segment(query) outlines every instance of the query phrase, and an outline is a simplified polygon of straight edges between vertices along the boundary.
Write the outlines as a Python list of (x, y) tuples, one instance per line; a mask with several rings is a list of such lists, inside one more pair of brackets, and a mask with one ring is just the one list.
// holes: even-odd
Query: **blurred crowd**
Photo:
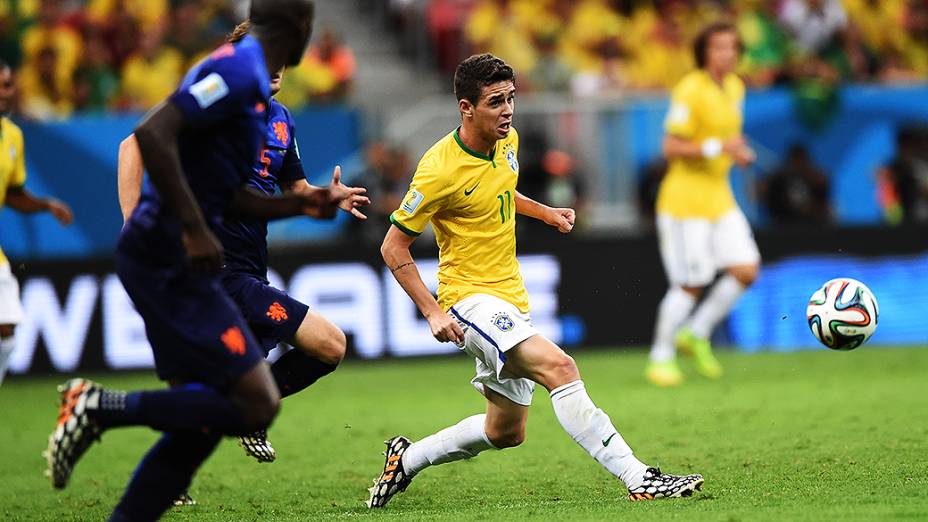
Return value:
[[(749, 196), (757, 202), (761, 221), (768, 224), (806, 227), (833, 224), (831, 173), (815, 162), (810, 152), (803, 143), (795, 143), (790, 147), (782, 161), (769, 172), (763, 173), (749, 191)], [(882, 214), (883, 223), (889, 225), (928, 225), (928, 125), (903, 126), (896, 135), (896, 155), (885, 164), (878, 167), (875, 173), (877, 198)], [(646, 166), (640, 174), (638, 206), (642, 224), (649, 224), (654, 222), (654, 210), (659, 184), (666, 172), (667, 164), (660, 158)]]
[(750, 86), (764, 87), (776, 84), (793, 84), (812, 91), (842, 81), (889, 82), (925, 81), (928, 77), (928, 3), (924, 0), (392, 0), (396, 23), (406, 30), (419, 30), (411, 25), (413, 11), (423, 12), (437, 61), (442, 68), (450, 72), (462, 56), (485, 51), (500, 55), (521, 72), (519, 87), (526, 90), (565, 91), (586, 95), (631, 89), (668, 89), (694, 66), (691, 48), (693, 37), (706, 24), (723, 18), (735, 22), (745, 47), (740, 72)]
[[(235, 25), (247, 15), (247, 2), (232, 0), (0, 0), (0, 57), (14, 68), (19, 84), (18, 112), (30, 119), (50, 120), (67, 118), (74, 111), (138, 111), (148, 109), (171, 93), (188, 68), (220, 44)], [(286, 74), (281, 99), (297, 108), (309, 102), (337, 100), (349, 90), (354, 73), (354, 56), (333, 31), (322, 29), (302, 65)]]

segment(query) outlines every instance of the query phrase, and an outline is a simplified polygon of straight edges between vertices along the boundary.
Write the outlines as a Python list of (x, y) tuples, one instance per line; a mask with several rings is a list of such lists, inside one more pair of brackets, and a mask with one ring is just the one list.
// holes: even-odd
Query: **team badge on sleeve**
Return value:
[(680, 103), (673, 103), (668, 112), (666, 118), (666, 124), (673, 125), (685, 125), (689, 119), (690, 111), (688, 106)]
[(503, 332), (507, 332), (511, 331), (514, 327), (514, 323), (507, 313), (501, 312), (493, 316), (492, 322), (499, 330)]
[(410, 215), (414, 214), (424, 199), (424, 195), (419, 192), (415, 189), (410, 189), (410, 190), (405, 200), (404, 200), (401, 208)]
[(223, 98), (229, 93), (229, 89), (222, 76), (214, 72), (189, 87), (189, 92), (195, 99), (201, 109), (205, 109), (212, 105)]

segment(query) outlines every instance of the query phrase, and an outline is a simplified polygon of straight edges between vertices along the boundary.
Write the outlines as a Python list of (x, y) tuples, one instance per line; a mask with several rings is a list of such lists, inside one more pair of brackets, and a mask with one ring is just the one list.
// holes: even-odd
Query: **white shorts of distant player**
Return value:
[(672, 285), (687, 287), (706, 287), (713, 281), (717, 272), (731, 266), (759, 264), (760, 254), (747, 220), (740, 209), (735, 208), (716, 220), (697, 218), (678, 219), (667, 214), (658, 214), (657, 221), (660, 251), (665, 271)]
[(464, 345), (458, 347), (476, 359), (476, 375), (471, 382), (478, 391), (486, 395), (485, 389), (491, 390), (518, 404), (525, 406), (531, 405), (535, 383), (528, 379), (507, 375), (503, 368), (506, 358), (506, 351), (539, 332), (532, 325), (529, 314), (522, 312), (509, 302), (496, 297), (484, 294), (474, 294), (454, 304), (449, 312), (458, 322), (465, 334)]
[(9, 263), (2, 263), (0, 266), (0, 325), (19, 324), (23, 319), (23, 310), (20, 301), (18, 282), (12, 273)]

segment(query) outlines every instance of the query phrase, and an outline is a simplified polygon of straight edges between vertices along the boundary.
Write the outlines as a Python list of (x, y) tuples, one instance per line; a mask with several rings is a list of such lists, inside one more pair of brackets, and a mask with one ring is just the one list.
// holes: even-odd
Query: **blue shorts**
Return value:
[(221, 286), (219, 277), (193, 274), (183, 266), (170, 266), (142, 261), (136, 256), (117, 250), (117, 272), (124, 287), (144, 320), (148, 339), (152, 347), (158, 376), (161, 380), (204, 383), (218, 390), (226, 390), (244, 374), (264, 360), (263, 350), (236, 306)]
[(224, 272), (222, 276), (222, 285), (227, 293), (235, 302), (262, 347), (266, 355), (282, 341), (291, 341), (308, 313), (308, 306), (293, 298), (284, 292), (272, 286), (264, 280), (251, 274), (239, 272)]

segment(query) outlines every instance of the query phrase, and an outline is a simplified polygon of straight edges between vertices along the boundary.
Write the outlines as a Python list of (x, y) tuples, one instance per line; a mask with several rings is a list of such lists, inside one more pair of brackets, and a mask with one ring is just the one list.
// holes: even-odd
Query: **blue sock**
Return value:
[(103, 429), (121, 426), (148, 426), (159, 431), (172, 432), (194, 431), (222, 435), (243, 435), (249, 433), (241, 411), (232, 400), (212, 388), (202, 384), (193, 383), (181, 385), (164, 390), (126, 393), (122, 391), (104, 390), (101, 395), (98, 409), (88, 410)]
[(310, 386), (320, 378), (334, 371), (337, 366), (324, 363), (307, 355), (298, 349), (293, 349), (282, 355), (270, 368), (282, 398), (292, 395)]
[(197, 469), (210, 455), (221, 440), (221, 436), (217, 434), (211, 435), (193, 432), (165, 433), (149, 451), (137, 467), (123, 496), (110, 517), (110, 521), (155, 521), (172, 505), (174, 500), (188, 488)]

